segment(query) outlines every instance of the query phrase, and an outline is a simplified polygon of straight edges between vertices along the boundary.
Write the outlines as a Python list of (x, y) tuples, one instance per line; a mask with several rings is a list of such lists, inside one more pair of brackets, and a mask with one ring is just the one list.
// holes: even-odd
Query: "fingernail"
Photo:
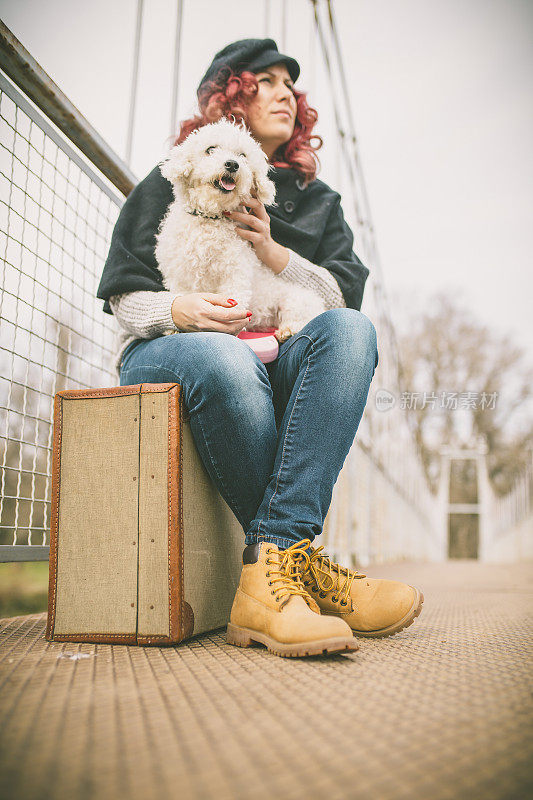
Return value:
[(252, 312), (248, 312), (246, 315), (247, 317), (251, 317), (252, 316)]
[(236, 301), (234, 299), (230, 298), (226, 301), (233, 304), (236, 304)]

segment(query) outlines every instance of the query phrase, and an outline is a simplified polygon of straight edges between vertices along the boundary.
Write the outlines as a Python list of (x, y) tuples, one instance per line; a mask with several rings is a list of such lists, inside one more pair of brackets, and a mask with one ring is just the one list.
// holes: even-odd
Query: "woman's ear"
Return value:
[(189, 157), (187, 150), (182, 144), (173, 147), (168, 156), (160, 165), (160, 170), (163, 176), (173, 183), (183, 178), (188, 178), (193, 166)]

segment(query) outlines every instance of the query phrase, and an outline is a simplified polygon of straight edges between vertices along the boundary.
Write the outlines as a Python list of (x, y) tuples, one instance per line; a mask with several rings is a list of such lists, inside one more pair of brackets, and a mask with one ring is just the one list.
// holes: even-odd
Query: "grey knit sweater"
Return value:
[[(130, 343), (139, 338), (154, 338), (168, 331), (178, 332), (172, 318), (171, 307), (175, 298), (184, 294), (165, 291), (135, 291), (109, 297), (109, 303), (121, 329), (118, 335), (116, 355), (114, 365), (119, 378), (123, 352)], [(323, 300), (327, 309), (347, 306), (335, 277), (325, 268), (314, 264), (287, 247), (289, 251), (289, 261), (285, 268), (279, 273), (279, 277), (290, 282), (315, 291)]]

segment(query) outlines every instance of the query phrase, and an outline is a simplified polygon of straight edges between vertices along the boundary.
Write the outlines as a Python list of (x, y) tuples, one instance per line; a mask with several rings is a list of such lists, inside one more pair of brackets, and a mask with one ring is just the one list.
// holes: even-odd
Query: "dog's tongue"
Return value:
[(234, 189), (236, 184), (235, 183), (232, 179), (224, 177), (223, 176), (220, 180), (221, 185), (222, 185), (225, 189), (230, 190)]

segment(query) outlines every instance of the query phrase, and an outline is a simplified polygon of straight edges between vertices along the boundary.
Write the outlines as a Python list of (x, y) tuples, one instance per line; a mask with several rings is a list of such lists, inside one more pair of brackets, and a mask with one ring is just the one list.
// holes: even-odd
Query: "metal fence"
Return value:
[(0, 252), (3, 274), (0, 302), (1, 333), (0, 342), (0, 423), (1, 427), (0, 560), (47, 559), (50, 501), (54, 394), (61, 389), (116, 384), (110, 364), (117, 327), (113, 318), (102, 313), (101, 303), (95, 296), (111, 235), (123, 198), (83, 157), (17, 88), (0, 72)]
[(324, 543), (338, 562), (359, 567), (378, 563), (407, 560), (414, 561), (443, 561), (443, 544), (439, 537), (439, 527), (435, 518), (437, 506), (430, 500), (426, 507), (412, 501), (406, 488), (399, 483), (392, 482), (387, 472), (380, 467), (373, 456), (361, 443), (356, 441), (352, 447), (334, 488), (332, 502), (324, 524)]
[(533, 461), (530, 461), (508, 494), (502, 497), (492, 497), (490, 511), (491, 523), (489, 544), (487, 548), (487, 560), (495, 562), (513, 562), (525, 560), (533, 561)]

